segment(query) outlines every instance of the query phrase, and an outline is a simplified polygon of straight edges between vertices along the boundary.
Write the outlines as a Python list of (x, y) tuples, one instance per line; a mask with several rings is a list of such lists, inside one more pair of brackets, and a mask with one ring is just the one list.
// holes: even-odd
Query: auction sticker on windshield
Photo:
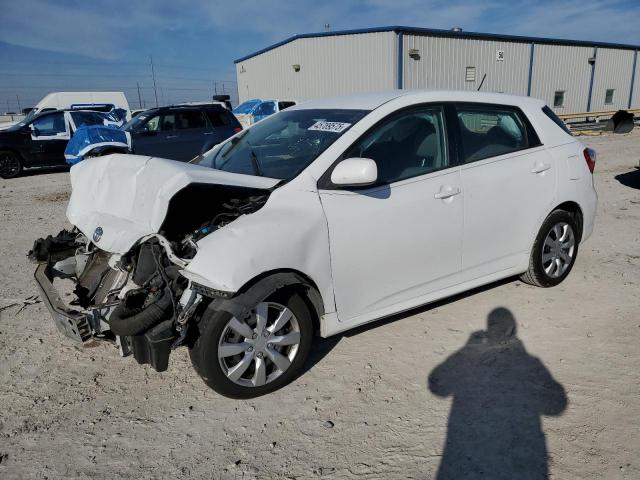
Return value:
[(308, 130), (321, 131), (338, 133), (342, 132), (351, 126), (351, 123), (332, 122), (321, 120), (315, 123), (315, 124), (308, 128)]

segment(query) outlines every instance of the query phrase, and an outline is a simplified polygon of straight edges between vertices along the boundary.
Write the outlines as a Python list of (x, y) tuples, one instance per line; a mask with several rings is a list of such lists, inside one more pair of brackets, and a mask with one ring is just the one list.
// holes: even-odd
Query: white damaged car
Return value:
[[(477, 92), (393, 91), (309, 102), (289, 108), (236, 135), (188, 164), (136, 155), (113, 155), (84, 161), (71, 169), (72, 194), (66, 215), (74, 228), (37, 241), (29, 255), (38, 265), (34, 276), (59, 331), (83, 343), (101, 340), (117, 342), (121, 352), (160, 371), (166, 370), (171, 349), (187, 345), (194, 367), (209, 386), (227, 397), (244, 398), (265, 394), (287, 384), (300, 373), (316, 334), (324, 337), (503, 278), (519, 275), (530, 284), (548, 288), (561, 282), (570, 272), (581, 244), (592, 232), (597, 200), (592, 178), (596, 153), (580, 144), (546, 105), (535, 99)], [(65, 304), (59, 291), (73, 288), (73, 301)]]

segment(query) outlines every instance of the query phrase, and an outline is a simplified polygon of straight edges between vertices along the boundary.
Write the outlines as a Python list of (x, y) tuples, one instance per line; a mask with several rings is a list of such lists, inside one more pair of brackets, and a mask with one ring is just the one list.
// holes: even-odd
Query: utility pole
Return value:
[(22, 108), (21, 110), (20, 102), (18, 94), (16, 94), (17, 103), (18, 107), (18, 111), (17, 112), (18, 114), (22, 113)]
[(152, 56), (150, 54), (150, 62), (151, 66), (152, 74), (154, 89), (155, 99), (156, 107), (158, 107), (158, 100), (156, 84), (155, 74)]
[(217, 82), (214, 82), (214, 90), (216, 96), (217, 94)]
[(139, 108), (141, 109), (143, 108), (142, 105), (141, 97), (140, 88), (139, 82), (136, 82), (137, 86), (137, 90), (139, 101)]

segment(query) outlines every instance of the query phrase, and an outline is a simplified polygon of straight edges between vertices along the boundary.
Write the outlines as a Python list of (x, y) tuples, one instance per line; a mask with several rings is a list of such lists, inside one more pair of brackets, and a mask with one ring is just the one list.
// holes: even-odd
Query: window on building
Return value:
[(443, 113), (442, 109), (430, 107), (396, 115), (384, 121), (371, 132), (365, 135), (345, 154), (345, 158), (354, 157), (372, 158), (377, 164), (378, 174), (377, 183), (381, 184), (390, 183), (425, 174), (448, 167), (448, 158), (446, 148)]
[(475, 82), (476, 76), (476, 70), (474, 66), (467, 66), (466, 68), (465, 77), (465, 81), (470, 82)]
[(556, 91), (554, 94), (554, 101), (553, 106), (556, 107), (563, 107), (564, 105), (565, 91)]
[(612, 104), (614, 100), (614, 97), (615, 89), (607, 89), (605, 93), (605, 104)]
[(506, 107), (493, 108), (489, 107), (457, 107), (457, 113), (459, 121), (464, 162), (467, 163), (512, 152), (535, 145), (537, 141), (530, 142), (525, 124), (517, 111)]

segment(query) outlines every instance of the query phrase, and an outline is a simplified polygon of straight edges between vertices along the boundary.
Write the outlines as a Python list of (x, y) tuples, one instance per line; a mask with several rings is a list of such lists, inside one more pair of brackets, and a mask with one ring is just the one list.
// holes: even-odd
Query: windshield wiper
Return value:
[(252, 147), (247, 143), (249, 146), (251, 159), (254, 170), (257, 176), (264, 176), (262, 171), (256, 154)]

